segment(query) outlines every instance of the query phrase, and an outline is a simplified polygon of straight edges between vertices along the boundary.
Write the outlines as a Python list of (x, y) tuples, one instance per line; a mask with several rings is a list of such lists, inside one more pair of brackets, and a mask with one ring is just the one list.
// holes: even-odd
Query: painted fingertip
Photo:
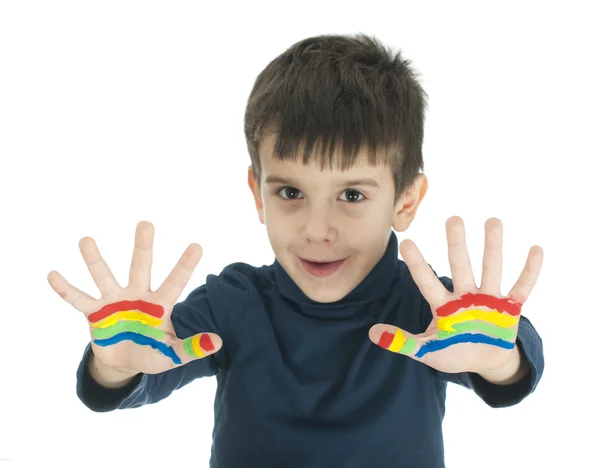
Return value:
[(378, 324), (371, 327), (368, 334), (371, 341), (381, 347), (386, 348), (389, 346), (388, 340), (391, 342), (392, 339), (393, 341), (394, 333), (389, 330), (383, 325)]
[(199, 340), (202, 349), (209, 353), (213, 353), (219, 351), (222, 346), (222, 341), (218, 334), (211, 333), (202, 333)]
[(222, 345), (222, 341), (220, 337), (213, 333), (201, 333), (188, 338), (184, 342), (184, 348), (189, 357), (196, 359), (202, 358), (215, 353), (221, 349)]
[(389, 351), (400, 354), (412, 354), (416, 348), (417, 344), (415, 339), (411, 336), (407, 336), (400, 328), (393, 329), (383, 326), (373, 326), (369, 332), (369, 335), (372, 341), (380, 347)]

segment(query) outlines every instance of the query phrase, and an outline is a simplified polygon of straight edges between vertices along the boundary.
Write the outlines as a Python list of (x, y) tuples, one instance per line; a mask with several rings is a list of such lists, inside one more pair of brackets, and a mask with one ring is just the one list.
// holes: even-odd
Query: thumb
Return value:
[(403, 354), (415, 358), (415, 353), (420, 347), (420, 340), (417, 336), (392, 325), (384, 324), (375, 324), (369, 331), (369, 337), (372, 342), (382, 348), (397, 354)]
[(211, 333), (200, 333), (178, 341), (175, 346), (176, 354), (180, 357), (182, 364), (186, 364), (192, 361), (202, 359), (219, 351), (222, 347), (222, 340), (217, 334)]

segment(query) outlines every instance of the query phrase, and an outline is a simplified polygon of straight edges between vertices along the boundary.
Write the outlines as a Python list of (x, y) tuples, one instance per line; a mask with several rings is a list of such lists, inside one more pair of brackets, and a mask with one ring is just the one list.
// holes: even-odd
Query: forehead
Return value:
[(380, 180), (391, 179), (391, 171), (389, 166), (381, 162), (373, 164), (369, 161), (367, 151), (360, 151), (352, 165), (346, 169), (342, 169), (342, 158), (339, 151), (334, 153), (331, 164), (328, 159), (321, 166), (321, 155), (316, 153), (316, 146), (313, 147), (313, 154), (306, 165), (303, 161), (303, 146), (301, 146), (294, 159), (288, 159), (282, 160), (272, 155), (277, 134), (271, 134), (263, 138), (259, 147), (259, 152), (261, 163), (261, 173), (263, 179), (270, 174), (284, 175), (300, 177), (316, 177), (320, 178), (344, 175), (345, 178), (364, 177), (370, 177)]

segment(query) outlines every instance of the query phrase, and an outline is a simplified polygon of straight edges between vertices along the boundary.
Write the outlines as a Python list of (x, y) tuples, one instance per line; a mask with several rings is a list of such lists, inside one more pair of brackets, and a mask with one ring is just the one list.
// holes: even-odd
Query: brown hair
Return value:
[(281, 160), (295, 160), (302, 142), (304, 146), (303, 164), (309, 163), (314, 145), (321, 148), (319, 155), (322, 170), (327, 160), (332, 167), (334, 151), (342, 147), (341, 171), (353, 165), (361, 148), (369, 148), (369, 164), (374, 165), (381, 162), (392, 167), (397, 201), (424, 167), (422, 152), (424, 117), (427, 96), (410, 67), (410, 61), (402, 58), (400, 52), (394, 54), (377, 39), (363, 34), (351, 35), (321, 35), (298, 41), (269, 63), (256, 79), (248, 100), (244, 118), (244, 130), (254, 176), (259, 184), (261, 171), (259, 149), (260, 140), (270, 132), (277, 133), (273, 156)]

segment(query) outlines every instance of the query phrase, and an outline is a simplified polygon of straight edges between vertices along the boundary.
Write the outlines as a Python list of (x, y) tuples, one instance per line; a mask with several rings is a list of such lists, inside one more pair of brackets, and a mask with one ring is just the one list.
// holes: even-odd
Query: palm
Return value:
[[(149, 346), (142, 346), (130, 340), (124, 340), (108, 346), (96, 344), (107, 339), (113, 334), (109, 332), (111, 327), (99, 328), (93, 326), (89, 318), (106, 306), (127, 301), (142, 301), (149, 304), (162, 304), (157, 294), (152, 292), (133, 297), (126, 289), (122, 289), (118, 295), (113, 297), (109, 300), (105, 299), (96, 302), (91, 313), (84, 312), (88, 321), (93, 353), (101, 362), (110, 367), (130, 372), (132, 371), (153, 374), (160, 373), (175, 367), (173, 359), (162, 353), (156, 351)], [(178, 344), (181, 340), (177, 339), (170, 317), (172, 307), (163, 307), (164, 311), (159, 323), (136, 323), (135, 326), (139, 328), (144, 327), (147, 335), (153, 336), (174, 349), (179, 348)], [(128, 330), (124, 327), (128, 321), (123, 320), (111, 326), (113, 327), (121, 326), (120, 333)], [(148, 321), (153, 320), (149, 316)]]
[(500, 289), (502, 266), (502, 222), (497, 219), (490, 219), (486, 224), (486, 235), (481, 286), (476, 287), (466, 245), (464, 223), (460, 217), (451, 217), (446, 224), (449, 260), (452, 273), (454, 292), (450, 293), (435, 275), (413, 242), (405, 240), (400, 245), (401, 253), (418, 288), (431, 307), (433, 318), (426, 331), (418, 335), (411, 334), (392, 325), (380, 324), (373, 326), (369, 332), (370, 339), (376, 344), (393, 352), (404, 354), (442, 372), (455, 373), (467, 371), (476, 372), (497, 369), (507, 362), (516, 340), (521, 307), (528, 297), (539, 275), (543, 256), (542, 248), (536, 246), (531, 249), (523, 272), (507, 297), (501, 296)]
[(174, 305), (190, 278), (202, 255), (202, 248), (196, 244), (190, 245), (161, 286), (155, 291), (150, 291), (150, 283), (154, 229), (149, 222), (140, 222), (136, 228), (135, 244), (129, 277), (129, 285), (125, 288), (120, 287), (108, 266), (101, 256), (94, 240), (88, 237), (81, 239), (80, 250), (93, 279), (102, 294), (101, 299), (95, 299), (71, 285), (56, 271), (50, 272), (48, 280), (52, 288), (66, 301), (86, 316), (89, 325), (92, 349), (95, 357), (109, 367), (119, 370), (153, 374), (162, 372), (212, 354), (221, 348), (222, 342), (219, 336), (213, 333), (201, 333), (185, 339), (180, 339), (176, 336), (171, 320), (171, 313)]

